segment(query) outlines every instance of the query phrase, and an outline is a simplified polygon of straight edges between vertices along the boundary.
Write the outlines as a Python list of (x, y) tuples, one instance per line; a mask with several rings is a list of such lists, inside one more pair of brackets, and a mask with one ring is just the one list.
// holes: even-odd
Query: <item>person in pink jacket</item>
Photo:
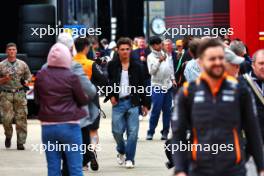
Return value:
[(61, 156), (62, 150), (66, 154), (69, 173), (72, 176), (82, 176), (82, 161), (81, 150), (82, 138), (79, 120), (86, 115), (86, 111), (80, 107), (87, 104), (89, 100), (83, 90), (78, 76), (71, 72), (72, 57), (68, 48), (64, 45), (60, 43), (56, 43), (50, 50), (47, 61), (49, 66), (39, 71), (36, 77), (35, 90), (35, 98), (36, 102), (40, 107), (38, 117), (41, 122), (42, 128), (42, 140), (45, 150), (48, 167), (48, 176), (57, 176), (61, 175)]

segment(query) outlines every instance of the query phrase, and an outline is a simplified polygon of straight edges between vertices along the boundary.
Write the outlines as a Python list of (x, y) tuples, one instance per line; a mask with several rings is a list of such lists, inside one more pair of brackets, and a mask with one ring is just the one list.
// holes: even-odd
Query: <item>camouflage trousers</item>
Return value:
[(12, 122), (15, 120), (17, 136), (17, 144), (25, 144), (27, 135), (27, 113), (28, 115), (27, 102), (26, 95), (24, 91), (19, 92), (15, 93), (0, 92), (0, 110), (2, 118), (3, 125), (5, 133), (6, 138), (12, 138), (13, 132)]

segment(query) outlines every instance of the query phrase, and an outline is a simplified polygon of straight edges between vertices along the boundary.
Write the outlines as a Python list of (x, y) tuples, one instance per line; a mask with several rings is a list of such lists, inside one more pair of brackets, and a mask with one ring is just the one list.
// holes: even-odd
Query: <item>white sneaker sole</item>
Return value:
[(125, 157), (122, 159), (118, 158), (117, 161), (118, 165), (122, 166), (123, 165), (125, 164)]

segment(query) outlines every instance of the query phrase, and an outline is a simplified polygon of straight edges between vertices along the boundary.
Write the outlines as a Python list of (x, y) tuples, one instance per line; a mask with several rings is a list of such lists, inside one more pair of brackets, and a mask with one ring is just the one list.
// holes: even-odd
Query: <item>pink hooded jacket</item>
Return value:
[(48, 64), (48, 66), (59, 67), (67, 68), (71, 68), (72, 61), (72, 57), (70, 52), (68, 48), (64, 45), (60, 43), (55, 43), (57, 44), (53, 45), (49, 52), (47, 60)]
[(85, 94), (81, 85), (79, 77), (70, 70), (72, 59), (69, 49), (65, 45), (57, 43), (52, 46), (48, 55), (48, 67), (43, 69), (39, 71), (36, 77), (35, 87), (34, 89), (35, 101), (40, 107), (38, 117), (42, 122), (49, 122), (56, 123), (73, 121), (77, 121), (87, 115), (87, 112), (81, 107), (88, 104), (89, 100), (86, 94)]

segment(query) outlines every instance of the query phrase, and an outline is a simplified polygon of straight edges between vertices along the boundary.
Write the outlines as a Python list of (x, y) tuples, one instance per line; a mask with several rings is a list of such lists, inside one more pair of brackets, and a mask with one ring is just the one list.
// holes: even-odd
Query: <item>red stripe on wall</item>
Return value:
[(219, 18), (211, 17), (204, 17), (202, 18), (188, 18), (174, 19), (169, 19), (165, 18), (166, 21), (179, 21), (194, 20), (211, 20), (209, 19), (214, 20), (229, 20), (229, 18), (227, 17), (217, 17)]
[(190, 16), (183, 17), (173, 16), (175, 17), (167, 18), (167, 17), (164, 19), (170, 20), (185, 19), (197, 19), (212, 18), (222, 18), (220, 19), (225, 18), (229, 18), (229, 16), (201, 16), (203, 17), (196, 16), (198, 17)]
[(183, 24), (187, 25), (190, 24), (188, 25), (197, 24), (207, 24), (211, 23), (216, 24), (223, 24), (221, 23), (225, 24), (229, 24), (229, 21), (226, 20), (222, 21), (206, 20), (208, 21), (196, 21), (182, 22), (166, 22), (166, 24), (179, 24), (179, 25)]
[(229, 23), (229, 20), (227, 19), (210, 19), (206, 20), (179, 20), (171, 21), (165, 20), (167, 24), (168, 23), (184, 23), (182, 24), (186, 23), (184, 24), (189, 23), (202, 23), (206, 22), (204, 23), (209, 22), (213, 22), (211, 23), (216, 22), (225, 22)]
[(170, 18), (181, 17), (190, 17), (205, 16), (229, 16), (229, 13), (200, 13), (198, 14), (184, 15), (169, 16), (166, 16), (166, 18)]

